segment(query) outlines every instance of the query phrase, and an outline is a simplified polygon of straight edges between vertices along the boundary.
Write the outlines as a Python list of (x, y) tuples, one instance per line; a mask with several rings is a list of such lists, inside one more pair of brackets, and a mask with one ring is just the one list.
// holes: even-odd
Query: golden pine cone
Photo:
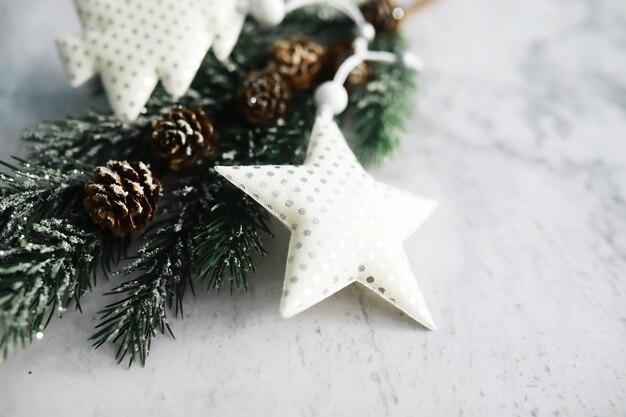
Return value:
[(197, 160), (208, 157), (213, 152), (217, 138), (216, 131), (203, 110), (196, 108), (186, 108), (178, 107), (162, 114), (160, 118), (152, 122), (152, 147), (154, 154), (165, 161), (171, 171), (177, 171), (188, 169), (195, 164)]
[(96, 166), (94, 178), (84, 183), (84, 190), (87, 195), (83, 201), (84, 206), (92, 221), (99, 226), (109, 229), (117, 237), (124, 237), (137, 230), (143, 233), (147, 221), (153, 218), (156, 208), (156, 201), (162, 192), (161, 184), (152, 174), (148, 167), (143, 162), (109, 161), (105, 166)]
[(295, 37), (289, 40), (283, 40), (277, 41), (274, 45), (272, 55), (272, 64), (280, 74), (284, 76), (292, 87), (297, 90), (306, 90), (316, 85), (319, 80), (322, 73), (324, 61), (324, 48), (315, 41), (302, 37)]
[(240, 87), (237, 98), (238, 102), (238, 107), (248, 122), (257, 126), (268, 125), (284, 115), (287, 111), (291, 96), (291, 91), (289, 86), (284, 78), (280, 73), (273, 69), (259, 71), (251, 71)]
[[(326, 55), (327, 78), (332, 79), (339, 67), (346, 59), (352, 55), (354, 51), (353, 40), (349, 40), (336, 43), (328, 47)], [(371, 66), (366, 62), (362, 62), (352, 70), (346, 79), (345, 86), (349, 89), (355, 88), (366, 84), (371, 73)]]

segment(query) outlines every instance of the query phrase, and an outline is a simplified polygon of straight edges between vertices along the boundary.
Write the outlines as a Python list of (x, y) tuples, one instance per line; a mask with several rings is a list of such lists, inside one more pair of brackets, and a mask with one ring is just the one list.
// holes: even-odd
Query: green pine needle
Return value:
[(81, 193), (84, 181), (88, 178), (84, 171), (79, 169), (62, 170), (34, 164), (21, 159), (15, 158), (16, 164), (11, 164), (0, 161), (0, 164), (11, 170), (10, 174), (0, 173), (0, 189), (3, 193), (0, 199), (0, 245), (4, 248), (29, 229), (32, 224), (46, 218), (65, 217), (75, 213), (82, 208), (81, 199)]
[(120, 363), (128, 355), (130, 365), (138, 358), (143, 366), (149, 352), (151, 341), (159, 330), (162, 334), (166, 330), (173, 336), (167, 316), (168, 308), (175, 307), (177, 316), (183, 312), (182, 300), (187, 286), (191, 283), (193, 263), (192, 250), (192, 238), (197, 222), (195, 206), (202, 204), (196, 188), (184, 186), (171, 193), (171, 197), (162, 209), (164, 218), (153, 224), (142, 238), (143, 242), (132, 262), (121, 271), (122, 276), (136, 276), (118, 286), (105, 295), (122, 297), (116, 301), (108, 305), (100, 313), (101, 323), (97, 326), (98, 332), (92, 336), (95, 347), (99, 347), (108, 341), (119, 342), (116, 358)]
[(30, 232), (18, 241), (15, 246), (0, 252), (0, 309), (3, 313), (0, 317), (0, 348), (6, 358), (9, 349), (19, 345), (25, 346), (31, 342), (34, 334), (43, 331), (55, 313), (61, 316), (72, 300), (80, 310), (80, 299), (95, 281), (95, 271), (102, 256), (101, 240), (97, 235), (70, 225), (60, 219), (46, 219), (39, 224), (35, 224)]
[[(360, 161), (366, 165), (372, 164), (379, 165), (396, 151), (400, 143), (400, 137), (404, 131), (405, 121), (411, 116), (413, 109), (412, 100), (415, 95), (417, 87), (416, 80), (416, 72), (410, 69), (382, 63), (372, 63), (373, 74), (365, 86), (353, 92), (350, 98), (351, 104), (345, 114), (344, 118), (349, 118), (352, 123), (353, 134), (354, 138), (352, 143), (355, 153)], [(403, 49), (405, 42), (399, 34), (389, 34), (376, 39), (372, 45), (372, 49), (386, 50), (400, 53)]]
[(214, 203), (206, 217), (204, 224), (198, 227), (194, 239), (194, 263), (199, 280), (207, 280), (209, 290), (218, 290), (223, 286), (225, 281), (230, 281), (230, 290), (239, 289), (247, 290), (247, 271), (256, 271), (252, 258), (253, 252), (262, 255), (267, 255), (262, 243), (261, 232), (271, 234), (266, 222), (267, 215), (264, 210), (259, 210), (258, 205), (236, 188), (229, 186), (222, 186), (214, 197)]

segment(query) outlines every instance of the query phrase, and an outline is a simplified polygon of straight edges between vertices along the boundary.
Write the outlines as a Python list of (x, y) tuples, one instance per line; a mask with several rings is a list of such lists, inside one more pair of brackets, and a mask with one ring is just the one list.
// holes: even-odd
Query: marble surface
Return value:
[[(440, 209), (405, 246), (439, 330), (427, 332), (361, 288), (350, 287), (293, 319), (281, 319), (278, 309), (288, 234), (276, 224), (277, 238), (268, 242), (272, 256), (262, 261), (247, 294), (188, 297), (185, 320), (173, 320), (177, 341), (158, 336), (145, 368), (115, 365), (112, 345), (94, 351), (88, 342), (106, 285), (85, 299), (83, 316), (74, 312), (52, 323), (44, 338), (0, 365), (0, 416), (221, 415), (347, 416), (626, 416), (626, 3), (620, 0), (441, 1), (405, 26), (411, 45), (427, 62), (418, 103), (401, 151), (383, 168), (373, 173), (378, 179), (440, 200)], [(69, 0), (8, 2), (0, 1), (0, 158), (21, 152), (17, 132), (39, 120), (104, 104), (94, 102), (87, 89), (72, 90), (67, 84), (52, 45), (53, 37), (78, 27)]]

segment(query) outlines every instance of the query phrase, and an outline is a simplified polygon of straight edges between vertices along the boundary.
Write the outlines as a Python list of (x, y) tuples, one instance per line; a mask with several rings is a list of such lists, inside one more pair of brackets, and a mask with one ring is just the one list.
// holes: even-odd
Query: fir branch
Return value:
[(5, 247), (28, 229), (31, 224), (40, 220), (57, 217), (64, 218), (71, 216), (76, 213), (78, 207), (83, 208), (80, 204), (83, 184), (87, 176), (83, 170), (76, 168), (64, 171), (39, 165), (34, 165), (24, 160), (15, 158), (17, 164), (0, 163), (10, 170), (11, 174), (0, 173), (0, 189), (2, 193), (0, 197), (0, 246)]
[(191, 241), (194, 228), (198, 222), (192, 210), (199, 202), (198, 190), (184, 186), (171, 193), (171, 200), (162, 211), (167, 217), (153, 224), (142, 238), (143, 242), (134, 260), (120, 272), (126, 276), (134, 274), (138, 276), (119, 285), (105, 295), (123, 296), (122, 298), (106, 306), (100, 313), (101, 322), (97, 327), (98, 331), (92, 337), (95, 347), (99, 347), (108, 341), (120, 342), (116, 355), (118, 362), (129, 356), (129, 366), (138, 358), (143, 366), (148, 355), (152, 338), (156, 336), (158, 330), (163, 333), (167, 330), (173, 336), (167, 316), (168, 307), (176, 306), (176, 314), (182, 314), (182, 300), (187, 285), (191, 283), (193, 263)]
[(213, 198), (213, 204), (203, 225), (197, 227), (193, 242), (194, 265), (197, 272), (198, 279), (208, 281), (208, 290), (219, 290), (227, 279), (230, 283), (230, 290), (248, 290), (247, 271), (257, 272), (251, 256), (255, 252), (263, 256), (267, 254), (262, 243), (261, 232), (272, 235), (266, 223), (267, 214), (265, 210), (237, 189), (220, 179), (219, 187)]
[[(410, 69), (385, 63), (372, 63), (373, 74), (367, 85), (355, 91), (350, 97), (351, 105), (343, 117), (351, 119), (354, 136), (353, 145), (355, 153), (361, 162), (365, 164), (380, 164), (386, 158), (396, 151), (400, 143), (400, 137), (404, 130), (405, 123), (412, 113), (413, 109), (412, 100), (417, 88), (415, 71)], [(376, 39), (371, 49), (391, 51), (399, 53), (404, 47), (404, 41), (399, 34), (390, 34)]]
[(12, 248), (0, 251), (0, 321), (1, 327), (0, 348), (6, 358), (9, 348), (30, 343), (34, 334), (43, 331), (56, 312), (60, 317), (72, 300), (76, 305), (80, 311), (80, 299), (92, 285), (92, 276), (95, 283), (95, 271), (102, 256), (101, 240), (95, 234), (70, 225), (60, 219), (46, 219), (37, 225)]
[(201, 278), (208, 277), (208, 290), (219, 289), (224, 282), (230, 280), (232, 288), (246, 288), (246, 271), (254, 268), (249, 255), (254, 251), (264, 254), (259, 231), (269, 232), (264, 220), (264, 210), (232, 188), (212, 170), (199, 165), (187, 179), (180, 181), (162, 211), (162, 219), (153, 224), (142, 238), (143, 242), (135, 258), (121, 273), (126, 276), (138, 275), (116, 287), (106, 295), (122, 297), (100, 312), (102, 322), (97, 326), (99, 330), (92, 337), (97, 348), (109, 341), (120, 343), (115, 358), (120, 362), (129, 356), (129, 366), (138, 359), (143, 366), (149, 353), (152, 338), (159, 332), (173, 334), (168, 317), (168, 309), (174, 308), (176, 317), (183, 314), (183, 299), (187, 286), (193, 289), (192, 280), (195, 267)]
[(149, 125), (144, 121), (129, 125), (118, 120), (115, 116), (89, 112), (84, 115), (61, 120), (41, 122), (37, 127), (25, 131), (22, 135), (23, 140), (32, 143), (29, 154), (29, 159), (38, 164), (59, 169), (63, 168), (72, 169), (76, 160), (93, 166), (102, 165), (111, 160), (142, 160), (147, 154), (148, 149), (144, 146), (140, 148), (136, 144), (145, 144), (142, 138), (149, 134)]

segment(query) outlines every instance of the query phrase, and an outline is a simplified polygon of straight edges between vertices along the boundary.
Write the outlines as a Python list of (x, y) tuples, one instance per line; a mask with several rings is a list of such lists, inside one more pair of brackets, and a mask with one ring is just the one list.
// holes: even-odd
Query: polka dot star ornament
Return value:
[[(218, 172), (261, 204), (291, 230), (291, 236), (280, 310), (283, 316), (290, 317), (312, 306), (352, 283), (357, 282), (368, 288), (429, 329), (435, 329), (434, 325), (403, 248), (403, 243), (430, 215), (436, 207), (435, 201), (399, 190), (376, 181), (360, 165), (332, 117), (322, 111), (315, 122), (304, 164), (300, 166), (253, 166), (215, 167)], [(344, 92), (333, 94), (333, 85), (327, 83), (318, 89), (317, 100), (327, 102), (332, 112), (341, 111), (348, 96)]]
[(160, 79), (165, 90), (175, 98), (182, 96), (188, 89), (208, 49), (212, 46), (217, 59), (225, 60), (234, 47), (248, 13), (263, 25), (278, 25), (284, 16), (284, 4), (283, 0), (119, 0), (74, 0), (85, 32), (80, 35), (71, 35), (60, 38), (56, 43), (72, 85), (79, 86), (99, 72), (113, 110), (118, 117), (127, 122), (137, 118)]

